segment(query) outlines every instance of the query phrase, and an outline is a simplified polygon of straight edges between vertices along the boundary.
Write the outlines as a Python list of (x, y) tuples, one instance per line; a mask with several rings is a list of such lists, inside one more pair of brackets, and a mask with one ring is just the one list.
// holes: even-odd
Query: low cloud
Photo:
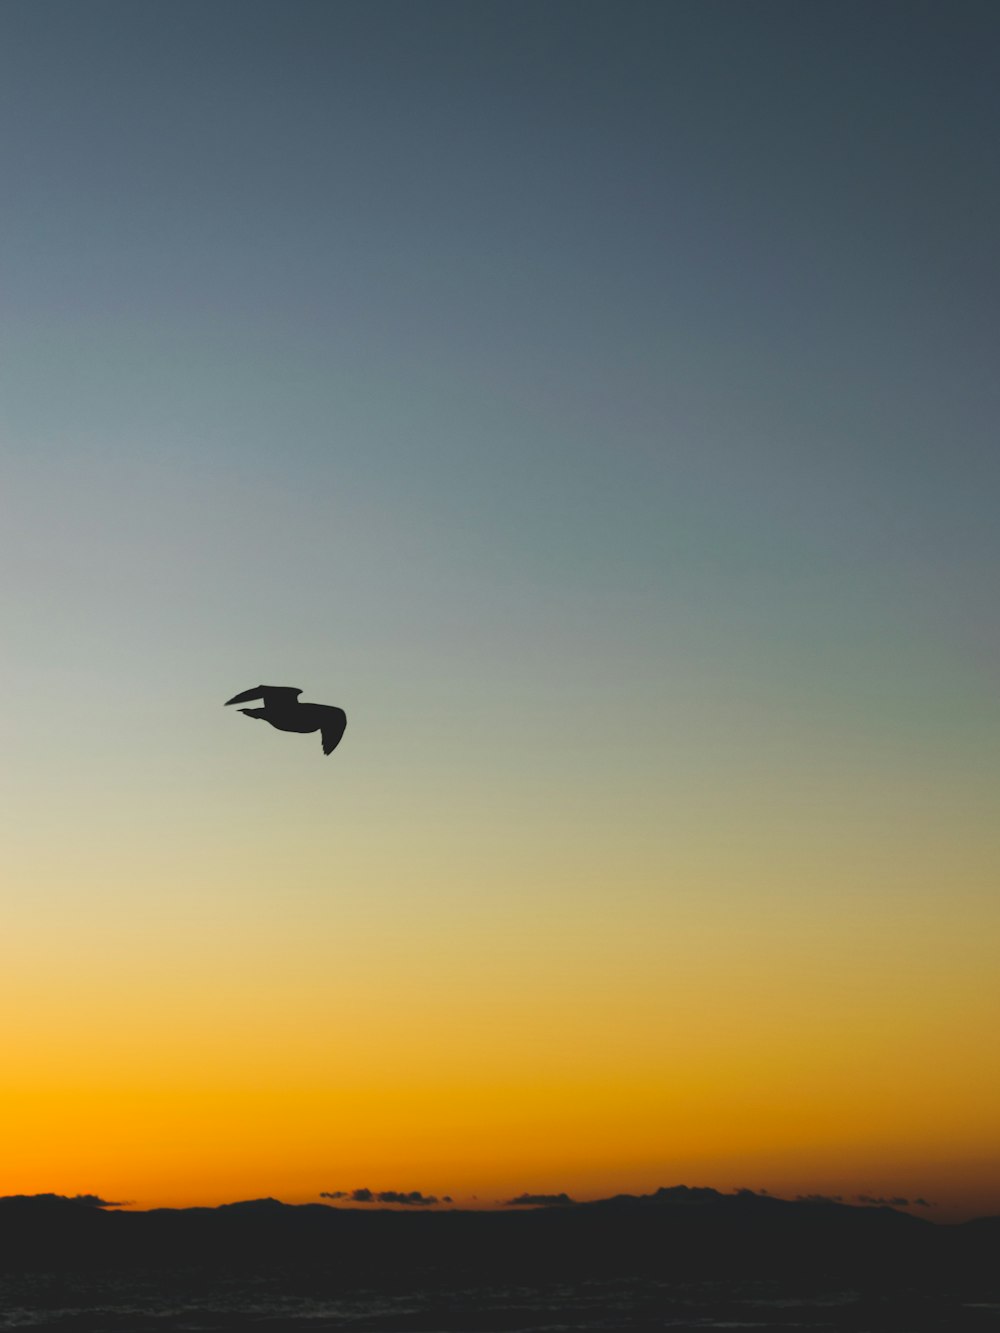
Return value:
[(424, 1194), (417, 1190), (405, 1192), (392, 1190), (374, 1192), (367, 1188), (360, 1188), (350, 1191), (321, 1192), (318, 1197), (331, 1200), (345, 1200), (349, 1202), (366, 1204), (370, 1203), (391, 1204), (418, 1207), (431, 1207), (441, 1202), (452, 1203), (451, 1196), (438, 1197)]
[(23, 1201), (70, 1204), (86, 1207), (98, 1208), (117, 1207), (125, 1206), (126, 1201), (109, 1201), (93, 1194), (80, 1194), (73, 1196), (68, 1196), (52, 1193), (43, 1193), (34, 1195), (22, 1195), (0, 1196), (0, 1202)]
[(512, 1207), (531, 1206), (538, 1207), (560, 1207), (573, 1205), (577, 1202), (565, 1193), (553, 1194), (531, 1194), (526, 1193), (503, 1202), (503, 1207)]
[(392, 1203), (410, 1206), (423, 1207), (435, 1205), (440, 1201), (437, 1196), (426, 1196), (418, 1191), (403, 1192), (391, 1191), (383, 1191), (376, 1196), (379, 1203)]
[(810, 1193), (808, 1194), (797, 1194), (796, 1199), (800, 1202), (822, 1204), (839, 1203), (843, 1203), (843, 1196), (839, 1195), (826, 1195), (819, 1193)]

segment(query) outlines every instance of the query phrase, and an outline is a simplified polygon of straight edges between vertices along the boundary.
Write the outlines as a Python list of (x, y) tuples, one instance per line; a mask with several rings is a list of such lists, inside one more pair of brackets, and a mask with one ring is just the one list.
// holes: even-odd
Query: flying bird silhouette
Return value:
[(346, 725), (346, 713), (338, 707), (298, 702), (301, 689), (260, 685), (239, 693), (226, 702), (226, 706), (262, 698), (263, 708), (240, 708), (240, 712), (252, 718), (264, 720), (279, 730), (303, 733), (320, 732), (324, 754), (329, 755), (341, 741)]

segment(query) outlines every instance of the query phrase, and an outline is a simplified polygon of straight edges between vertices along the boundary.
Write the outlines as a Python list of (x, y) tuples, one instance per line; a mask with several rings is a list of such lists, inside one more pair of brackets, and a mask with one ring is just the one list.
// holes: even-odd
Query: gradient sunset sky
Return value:
[[(800, 0), (7, 0), (0, 8), (0, 390), (3, 613), (0, 1192), (93, 1192), (146, 1207), (273, 1195), (294, 1203), (358, 1185), (494, 1201), (527, 1191), (589, 1197), (674, 1183), (928, 1198), (941, 1219), (1000, 1210), (1000, 621), (998, 309), (1000, 10), (991, 2)], [(335, 754), (224, 709), (226, 698), (262, 681), (347, 710), (348, 732)]]

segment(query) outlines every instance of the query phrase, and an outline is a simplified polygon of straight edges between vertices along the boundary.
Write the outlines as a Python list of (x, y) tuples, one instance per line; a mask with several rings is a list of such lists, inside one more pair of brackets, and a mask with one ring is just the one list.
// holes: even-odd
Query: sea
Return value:
[(578, 1330), (674, 1331), (751, 1330), (755, 1333), (786, 1333), (796, 1329), (850, 1333), (979, 1333), (1000, 1329), (1000, 1301), (901, 1287), (889, 1291), (794, 1289), (767, 1281), (661, 1282), (644, 1278), (503, 1285), (450, 1285), (437, 1277), (427, 1285), (329, 1290), (302, 1273), (221, 1276), (191, 1268), (182, 1272), (0, 1274), (0, 1329), (61, 1330), (65, 1333), (206, 1333), (351, 1330), (361, 1333), (561, 1333)]

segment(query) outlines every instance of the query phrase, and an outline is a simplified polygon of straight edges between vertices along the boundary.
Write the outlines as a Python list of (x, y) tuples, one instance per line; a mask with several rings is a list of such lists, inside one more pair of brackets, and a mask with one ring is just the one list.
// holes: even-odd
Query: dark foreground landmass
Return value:
[(1000, 1217), (945, 1227), (886, 1207), (857, 1207), (831, 1202), (792, 1202), (750, 1193), (730, 1195), (678, 1187), (642, 1197), (629, 1196), (566, 1207), (492, 1212), (359, 1210), (261, 1200), (212, 1208), (124, 1212), (51, 1197), (0, 1199), (0, 1328), (99, 1330), (286, 1328), (379, 1330), (406, 1333), (552, 1329), (785, 1329), (796, 1328), (956, 1333), (1000, 1327)]

